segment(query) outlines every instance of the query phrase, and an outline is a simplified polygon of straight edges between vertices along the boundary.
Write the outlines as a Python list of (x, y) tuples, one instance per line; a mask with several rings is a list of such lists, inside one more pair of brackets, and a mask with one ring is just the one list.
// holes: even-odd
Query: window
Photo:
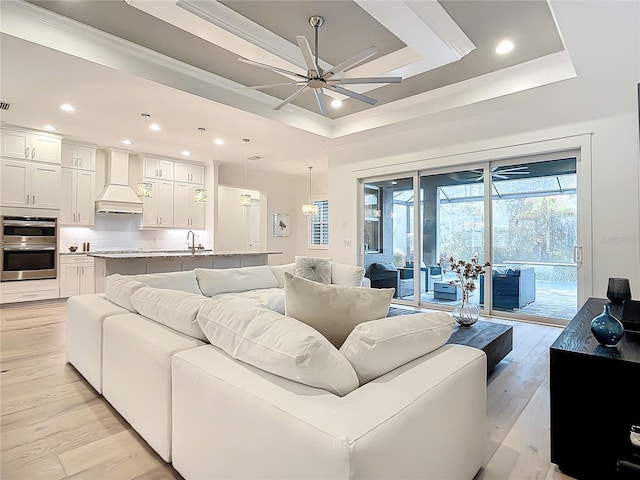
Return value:
[(318, 213), (312, 216), (310, 220), (310, 229), (309, 233), (310, 245), (311, 248), (327, 248), (329, 243), (329, 204), (328, 200), (325, 199), (319, 200), (312, 201), (313, 204), (318, 206)]

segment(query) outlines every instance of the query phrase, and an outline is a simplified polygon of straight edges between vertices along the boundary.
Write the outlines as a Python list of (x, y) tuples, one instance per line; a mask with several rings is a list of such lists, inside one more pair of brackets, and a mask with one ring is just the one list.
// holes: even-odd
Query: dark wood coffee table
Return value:
[(452, 333), (447, 343), (465, 345), (477, 348), (483, 350), (487, 356), (487, 374), (513, 349), (513, 326), (494, 322), (480, 320), (473, 325), (468, 327), (462, 327), (456, 324)]
[[(513, 326), (494, 322), (480, 320), (470, 327), (462, 327), (456, 324), (452, 333), (447, 343), (465, 345), (477, 348), (483, 350), (487, 356), (487, 374), (513, 349)], [(392, 316), (416, 313), (415, 310), (391, 307), (388, 316)]]

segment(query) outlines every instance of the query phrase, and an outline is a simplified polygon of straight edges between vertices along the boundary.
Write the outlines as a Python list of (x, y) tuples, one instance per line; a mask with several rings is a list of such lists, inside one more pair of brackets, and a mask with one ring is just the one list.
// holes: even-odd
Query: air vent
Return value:
[(0, 110), (8, 110), (11, 108), (12, 104), (7, 102), (1, 101), (0, 102)]
[(257, 155), (253, 155), (255, 156), (247, 157), (247, 160), (251, 161), (255, 161), (263, 158), (264, 157)]

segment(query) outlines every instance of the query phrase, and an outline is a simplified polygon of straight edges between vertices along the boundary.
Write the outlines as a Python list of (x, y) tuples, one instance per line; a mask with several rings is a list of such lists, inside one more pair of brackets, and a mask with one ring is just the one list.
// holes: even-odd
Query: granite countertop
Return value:
[(284, 252), (276, 251), (229, 251), (215, 252), (211, 250), (197, 249), (194, 251), (189, 250), (149, 251), (119, 251), (101, 252), (97, 251), (93, 252), (79, 252), (96, 258), (115, 259), (138, 259), (161, 258), (192, 257), (215, 256), (261, 255), (268, 254), (281, 254)]

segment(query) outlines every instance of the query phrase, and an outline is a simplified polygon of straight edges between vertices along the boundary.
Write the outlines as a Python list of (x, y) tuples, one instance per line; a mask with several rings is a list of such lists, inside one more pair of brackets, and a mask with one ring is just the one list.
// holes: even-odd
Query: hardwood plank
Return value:
[(36, 462), (30, 463), (22, 463), (15, 465), (5, 465), (4, 461), (0, 462), (0, 469), (3, 480), (23, 480), (27, 479), (50, 480), (60, 480), (67, 477), (62, 466), (56, 456), (51, 456)]

